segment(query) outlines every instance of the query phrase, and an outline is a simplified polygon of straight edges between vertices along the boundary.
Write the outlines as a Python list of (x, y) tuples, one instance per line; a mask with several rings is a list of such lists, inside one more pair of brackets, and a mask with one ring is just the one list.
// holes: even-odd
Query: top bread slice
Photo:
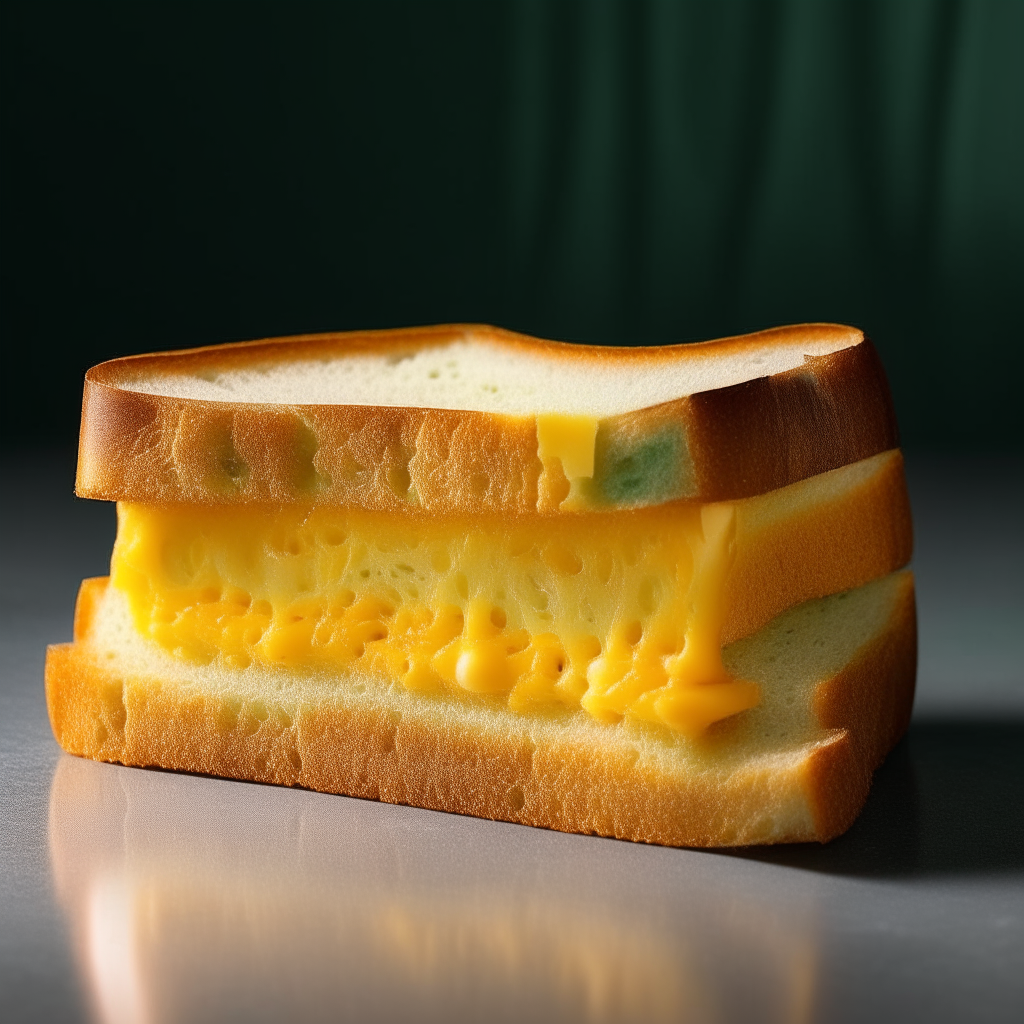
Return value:
[(293, 337), (118, 359), (93, 367), (86, 376), (77, 486), (79, 496), (115, 500), (216, 504), (297, 502), (436, 514), (490, 512), (512, 515), (637, 507), (681, 499), (720, 501), (753, 496), (894, 448), (899, 443), (891, 398), (878, 354), (859, 329), (815, 323), (704, 343), (658, 347), (612, 348), (549, 342), (478, 324)]

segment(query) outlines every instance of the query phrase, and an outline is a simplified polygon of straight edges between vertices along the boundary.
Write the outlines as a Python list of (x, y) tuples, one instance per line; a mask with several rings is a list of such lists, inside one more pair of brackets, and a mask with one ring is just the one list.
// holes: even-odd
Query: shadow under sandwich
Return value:
[(908, 733), (876, 773), (866, 808), (848, 832), (827, 845), (807, 844), (737, 850), (735, 856), (829, 874), (871, 877), (899, 877), (943, 874), (970, 875), (1024, 871), (1024, 804), (1019, 797), (1024, 787), (1024, 720), (1013, 718), (982, 719), (929, 717), (913, 721)]

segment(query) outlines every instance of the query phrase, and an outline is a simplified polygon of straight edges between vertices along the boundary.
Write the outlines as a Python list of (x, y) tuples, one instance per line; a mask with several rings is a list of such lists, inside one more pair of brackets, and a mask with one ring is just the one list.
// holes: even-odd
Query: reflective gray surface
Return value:
[(5, 461), (0, 709), (0, 987), (10, 1019), (168, 1022), (216, 1020), (424, 1020), (946, 1021), (1018, 1019), (1024, 1004), (1024, 567), (1022, 465), (1004, 460), (909, 460), (915, 510), (922, 651), (919, 698), (910, 735), (882, 767), (865, 813), (847, 835), (831, 844), (726, 853), (660, 849), (278, 788), (96, 764), (61, 755), (49, 732), (41, 687), (44, 644), (68, 638), (78, 579), (104, 572), (114, 527), (111, 508), (69, 498), (71, 459), (39, 456)]

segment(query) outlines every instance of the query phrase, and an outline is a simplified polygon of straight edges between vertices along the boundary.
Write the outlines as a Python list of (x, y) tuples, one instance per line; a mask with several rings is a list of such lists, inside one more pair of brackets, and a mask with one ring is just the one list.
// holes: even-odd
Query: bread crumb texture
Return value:
[(452, 328), (449, 338), (437, 338), (435, 344), (418, 344), (412, 336), (375, 350), (337, 345), (333, 351), (296, 346), (287, 354), (265, 346), (242, 363), (218, 361), (216, 350), (209, 350), (200, 364), (169, 359), (160, 367), (147, 363), (144, 370), (125, 379), (125, 388), (145, 394), (203, 402), (238, 402), (286, 405), (344, 405), (414, 407), (472, 411), (527, 417), (549, 414), (603, 418), (798, 368), (808, 356), (823, 356), (850, 345), (852, 332), (820, 331), (764, 340), (758, 347), (723, 346), (713, 353), (679, 347), (621, 349), (534, 342), (490, 328)]

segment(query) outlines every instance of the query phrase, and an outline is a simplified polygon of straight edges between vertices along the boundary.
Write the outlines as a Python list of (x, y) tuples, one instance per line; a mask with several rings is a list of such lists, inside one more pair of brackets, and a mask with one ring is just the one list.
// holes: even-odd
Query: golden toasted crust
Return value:
[[(379, 510), (408, 510), (411, 502), (430, 513), (499, 511), (507, 515), (558, 511), (566, 491), (543, 487), (535, 418), (457, 410), (341, 405), (268, 405), (175, 398), (130, 391), (131, 381), (147, 374), (186, 373), (343, 353), (404, 353), (443, 344), (470, 332), (503, 346), (596, 365), (654, 365), (683, 359), (696, 363), (803, 339), (847, 344), (830, 354), (809, 358), (798, 368), (602, 420), (597, 446), (638, 449), (670, 428), (684, 439), (675, 491), (650, 498), (734, 499), (765, 492), (895, 447), (899, 440), (890, 396), (878, 355), (859, 330), (835, 325), (804, 325), (706, 343), (649, 348), (608, 348), (548, 342), (477, 324), (306, 336), (118, 359), (92, 368), (86, 376), (77, 486), (82, 497), (151, 502), (182, 501), (214, 503), (311, 501)], [(622, 507), (647, 503), (638, 498), (615, 500)]]
[(907, 594), (897, 607), (894, 623), (860, 659), (817, 687), (813, 699), (815, 716), (822, 727), (842, 730), (843, 743), (821, 747), (809, 760), (805, 770), (818, 837), (824, 841), (841, 834), (850, 826), (868, 794), (872, 773), (907, 730), (911, 717), (917, 665), (917, 624), (912, 582), (908, 582)]
[[(250, 719), (232, 694), (145, 676), (104, 660), (89, 643), (91, 611), (102, 594), (105, 581), (88, 581), (83, 588), (75, 643), (50, 647), (46, 667), (47, 699), (54, 733), (65, 751), (129, 765), (149, 765), (308, 788), (558, 829), (669, 845), (714, 846), (829, 839), (848, 828), (864, 803), (873, 770), (906, 728), (913, 696), (916, 649), (913, 579), (908, 572), (884, 580), (884, 619), (843, 667), (818, 680), (811, 693), (817, 727), (811, 740), (790, 751), (705, 771), (680, 770), (669, 756), (641, 757), (619, 728), (573, 719), (571, 727), (499, 711), (453, 713), (449, 701), (420, 699), (410, 694), (355, 700), (331, 692), (288, 711), (284, 705), (268, 707), (264, 719)], [(715, 741), (726, 748), (736, 719), (717, 725)]]
[(888, 574), (908, 564), (912, 556), (913, 528), (902, 453), (896, 450), (737, 504), (735, 556), (726, 580), (724, 599), (723, 645), (752, 634), (787, 609), (805, 601), (848, 590)]

